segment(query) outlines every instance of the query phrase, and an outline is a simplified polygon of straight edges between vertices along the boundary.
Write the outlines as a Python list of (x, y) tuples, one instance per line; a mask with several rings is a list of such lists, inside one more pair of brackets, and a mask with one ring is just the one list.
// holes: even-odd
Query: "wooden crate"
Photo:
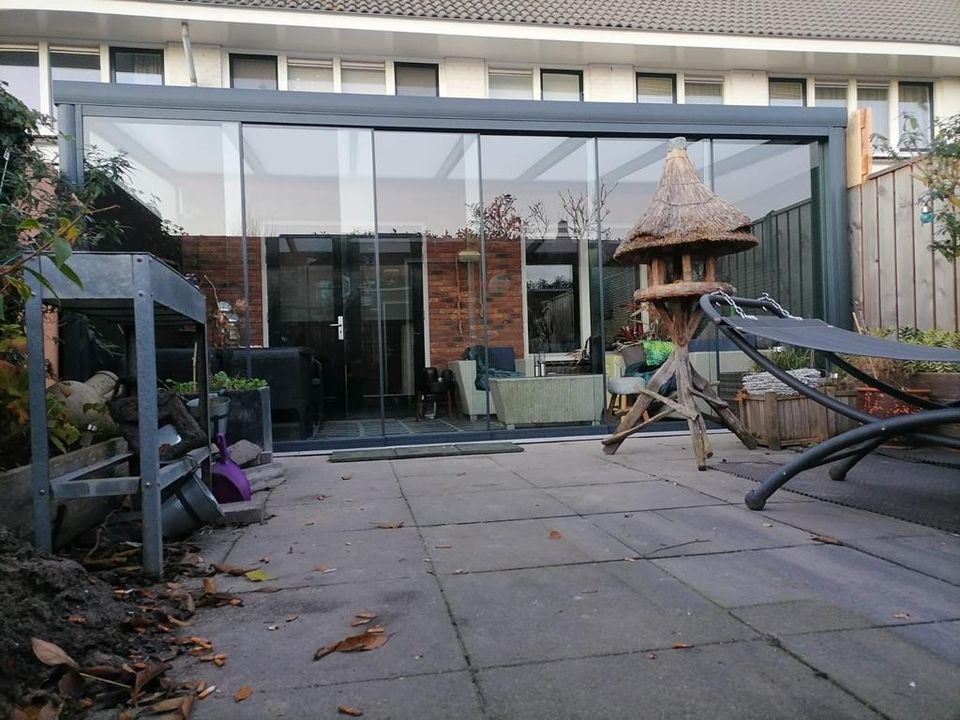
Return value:
[[(856, 422), (844, 417), (801, 395), (778, 395), (773, 392), (758, 396), (741, 391), (737, 396), (740, 419), (759, 444), (773, 450), (778, 450), (785, 447), (818, 443), (856, 426)], [(823, 391), (849, 405), (856, 405), (856, 391), (839, 391), (826, 387)]]

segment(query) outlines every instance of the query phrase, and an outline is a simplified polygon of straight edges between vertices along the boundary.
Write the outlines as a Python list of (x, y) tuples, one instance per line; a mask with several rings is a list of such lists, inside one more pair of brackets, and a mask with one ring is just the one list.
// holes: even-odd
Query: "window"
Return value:
[(815, 86), (815, 102), (817, 107), (834, 107), (846, 109), (847, 105), (847, 91), (848, 87), (846, 83), (821, 83), (817, 82)]
[(805, 81), (801, 79), (771, 79), (769, 82), (769, 106), (797, 106), (801, 107), (806, 105), (806, 96)]
[(395, 75), (396, 95), (405, 96), (418, 96), (437, 97), (439, 93), (439, 84), (438, 65), (434, 64), (406, 63), (395, 63), (394, 67)]
[(230, 54), (230, 69), (231, 87), (239, 89), (272, 90), (277, 90), (277, 62), (276, 57), (263, 55), (248, 55)]
[(0, 80), (6, 83), (5, 89), (24, 103), (29, 107), (36, 110), (40, 110), (40, 89), (39, 56), (38, 52), (34, 50), (0, 50)]
[(60, 48), (50, 50), (51, 77), (55, 81), (76, 81), (99, 82), (101, 78), (100, 73), (100, 55), (98, 49), (69, 48)]
[(579, 301), (577, 283), (578, 256), (576, 243), (570, 237), (566, 221), (561, 220), (558, 224), (556, 238), (552, 240), (526, 240), (526, 285), (529, 350), (534, 353), (568, 353), (580, 347), (579, 332)]
[(292, 91), (328, 92), (334, 92), (334, 72), (332, 60), (288, 60), (288, 89)]
[(883, 145), (885, 140), (890, 138), (889, 111), (889, 85), (871, 85), (858, 83), (857, 90), (857, 105), (859, 109), (869, 109), (871, 113), (871, 121), (872, 133), (881, 137), (872, 139), (874, 154), (886, 154)]
[(914, 148), (921, 149), (928, 147), (932, 132), (933, 119), (932, 104), (932, 85), (928, 83), (921, 83), (899, 82), (899, 103), (898, 110), (900, 139), (899, 144), (902, 149)]
[(161, 50), (112, 48), (110, 52), (111, 64), (111, 82), (120, 83), (154, 85), (162, 85), (164, 76), (163, 54)]
[(532, 71), (526, 70), (490, 69), (488, 76), (488, 97), (498, 99), (533, 99), (533, 80)]
[(344, 62), (341, 66), (341, 88), (343, 93), (372, 94), (386, 94), (386, 79), (384, 63)]
[(684, 84), (685, 94), (685, 102), (688, 104), (723, 104), (723, 83), (722, 79), (686, 79)]
[(582, 80), (582, 75), (581, 71), (563, 70), (542, 70), (541, 75), (541, 96), (543, 100), (554, 101), (583, 101)]
[(637, 88), (637, 101), (641, 103), (676, 103), (676, 76), (672, 75), (638, 74), (636, 78)]

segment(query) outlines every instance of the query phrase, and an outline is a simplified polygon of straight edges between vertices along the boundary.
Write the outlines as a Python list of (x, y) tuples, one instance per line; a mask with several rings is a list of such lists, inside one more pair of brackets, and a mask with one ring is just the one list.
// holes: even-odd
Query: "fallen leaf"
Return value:
[(404, 527), (404, 521), (398, 522), (389, 522), (373, 523), (377, 528), (382, 529), (398, 529)]
[(766, 522), (762, 524), (763, 527), (768, 528), (773, 528), (775, 524)]
[(36, 717), (37, 720), (56, 720), (61, 716), (62, 706), (54, 706), (52, 702), (48, 702), (42, 707), (41, 707)]
[(825, 544), (842, 546), (845, 544), (836, 538), (826, 535), (814, 535), (812, 538), (813, 541)]
[(271, 624), (273, 625), (270, 625), (266, 628), (270, 631), (274, 631), (277, 630), (279, 626), (275, 624)]
[(321, 495), (317, 495), (316, 498), (318, 501), (322, 501), (329, 498), (331, 496), (322, 494)]
[(216, 690), (216, 685), (210, 685), (204, 689), (198, 694), (198, 698), (202, 700), (206, 698)]
[(342, 704), (337, 707), (338, 713), (346, 715), (355, 717), (359, 717), (364, 715), (363, 711), (357, 708)]
[(263, 564), (268, 564), (270, 561), (270, 556), (264, 556), (260, 558), (259, 558), (258, 562), (265, 563)]
[(677, 642), (672, 645), (672, 649), (689, 649), (693, 647), (693, 645), (687, 643), (681, 642)]
[(202, 637), (196, 636), (189, 636), (187, 639), (188, 643), (191, 643), (197, 645), (206, 649), (212, 649), (213, 645), (208, 639)]
[(147, 685), (172, 667), (169, 663), (154, 663), (136, 673), (134, 684), (131, 694), (133, 701), (136, 702), (142, 691)]
[(250, 697), (253, 691), (252, 687), (248, 686), (242, 686), (234, 695), (235, 702), (241, 702), (245, 700)]
[(657, 656), (656, 654), (651, 652), (646, 655), (647, 659), (654, 660), (658, 657)]
[(79, 625), (86, 624), (87, 620), (84, 616), (80, 615), (68, 615), (66, 619), (68, 623)]
[(383, 633), (381, 628), (379, 633), (365, 632), (357, 635), (349, 636), (335, 643), (323, 646), (316, 651), (314, 655), (314, 660), (318, 660), (334, 652), (355, 652), (375, 650), (385, 645), (388, 639), (387, 635)]
[(75, 670), (79, 669), (78, 664), (60, 647), (52, 643), (36, 638), (32, 638), (32, 648), (35, 655), (43, 664), (50, 666), (66, 665)]
[(356, 618), (369, 619), (373, 619), (377, 617), (376, 613), (363, 612), (354, 613)]
[(322, 565), (319, 564), (315, 565), (314, 570), (322, 573), (327, 571), (327, 569)]
[(304, 523), (304, 526), (311, 526), (315, 524), (315, 521), (309, 521)]
[(262, 582), (276, 579), (268, 574), (265, 570), (259, 569), (244, 572), (244, 576), (251, 582)]
[(549, 540), (555, 540), (562, 539), (562, 534), (558, 531), (552, 528), (549, 532)]
[(225, 665), (228, 655), (225, 653), (220, 653), (214, 656), (213, 661), (214, 665), (218, 667), (222, 667)]
[(381, 634), (385, 632), (385, 629), (381, 626), (374, 626), (367, 629), (366, 632), (370, 634)]
[[(148, 707), (147, 710), (152, 714), (166, 713), (181, 710), (185, 701), (188, 696), (182, 696), (164, 699)], [(192, 704), (193, 697), (189, 697), (191, 704)]]
[(57, 685), (59, 692), (62, 696), (76, 698), (81, 694), (83, 683), (83, 679), (78, 672), (74, 670), (70, 670), (60, 678)]
[(900, 619), (904, 620), (910, 618), (910, 614), (905, 611), (901, 611), (893, 614), (892, 617), (896, 619)]
[(341, 480), (347, 481), (348, 480), (352, 479), (352, 474), (341, 475)]
[(290, 615), (285, 618), (285, 622), (289, 623), (294, 621), (298, 619), (299, 615), (300, 614), (293, 614), (291, 615)]
[(442, 544), (444, 545), (435, 545), (434, 547), (437, 549), (451, 549), (453, 545), (446, 544)]
[(252, 568), (223, 563), (219, 564), (214, 563), (212, 566), (218, 573), (231, 575), (232, 576), (240, 576), (254, 568)]
[(356, 627), (364, 625), (371, 623), (371, 619), (359, 618), (360, 617), (352, 619), (354, 620), (350, 623), (351, 627)]
[(211, 595), (216, 593), (216, 585), (215, 580), (211, 577), (205, 577), (202, 581), (203, 592), (206, 594)]

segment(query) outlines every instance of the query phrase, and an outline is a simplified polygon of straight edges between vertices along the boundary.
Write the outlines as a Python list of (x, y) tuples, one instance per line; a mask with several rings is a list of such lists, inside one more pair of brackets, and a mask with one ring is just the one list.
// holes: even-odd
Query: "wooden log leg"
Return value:
[(731, 411), (724, 401), (719, 398), (714, 392), (708, 381), (694, 369), (691, 372), (694, 387), (701, 393), (703, 398), (714, 410), (727, 428), (735, 433), (744, 446), (752, 450), (757, 448), (756, 438), (746, 429), (736, 414)]
[[(602, 441), (604, 454), (612, 454), (616, 453), (623, 441), (635, 430), (639, 420), (650, 407), (656, 398), (649, 396), (641, 395), (622, 418), (615, 433)], [(658, 389), (668, 382), (674, 373), (675, 360), (672, 354), (655, 373), (649, 382), (648, 387)]]
[(691, 392), (692, 382), (687, 345), (681, 345), (674, 351), (677, 358), (676, 380), (677, 384), (677, 402), (689, 409), (691, 413), (687, 418), (687, 422), (698, 469), (706, 470), (706, 459), (712, 455), (706, 433), (706, 429), (702, 416), (696, 407), (694, 398)]

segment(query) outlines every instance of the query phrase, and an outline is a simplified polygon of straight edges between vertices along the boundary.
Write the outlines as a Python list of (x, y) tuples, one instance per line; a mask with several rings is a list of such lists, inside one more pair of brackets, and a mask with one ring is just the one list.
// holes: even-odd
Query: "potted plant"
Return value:
[[(960, 402), (960, 363), (920, 362), (911, 362), (910, 366), (913, 373), (911, 384), (929, 391), (931, 400), (945, 404)], [(898, 339), (902, 342), (960, 350), (960, 332), (948, 330), (923, 330), (905, 326), (898, 331)]]
[[(869, 356), (852, 356), (845, 359), (853, 366), (865, 373), (908, 394), (921, 398), (930, 398), (930, 390), (917, 386), (914, 380), (916, 363), (888, 358)], [(858, 406), (860, 410), (876, 417), (887, 418), (916, 412), (919, 408), (872, 387), (857, 386)], [(896, 334), (890, 329), (861, 329), (861, 333), (883, 338)]]

